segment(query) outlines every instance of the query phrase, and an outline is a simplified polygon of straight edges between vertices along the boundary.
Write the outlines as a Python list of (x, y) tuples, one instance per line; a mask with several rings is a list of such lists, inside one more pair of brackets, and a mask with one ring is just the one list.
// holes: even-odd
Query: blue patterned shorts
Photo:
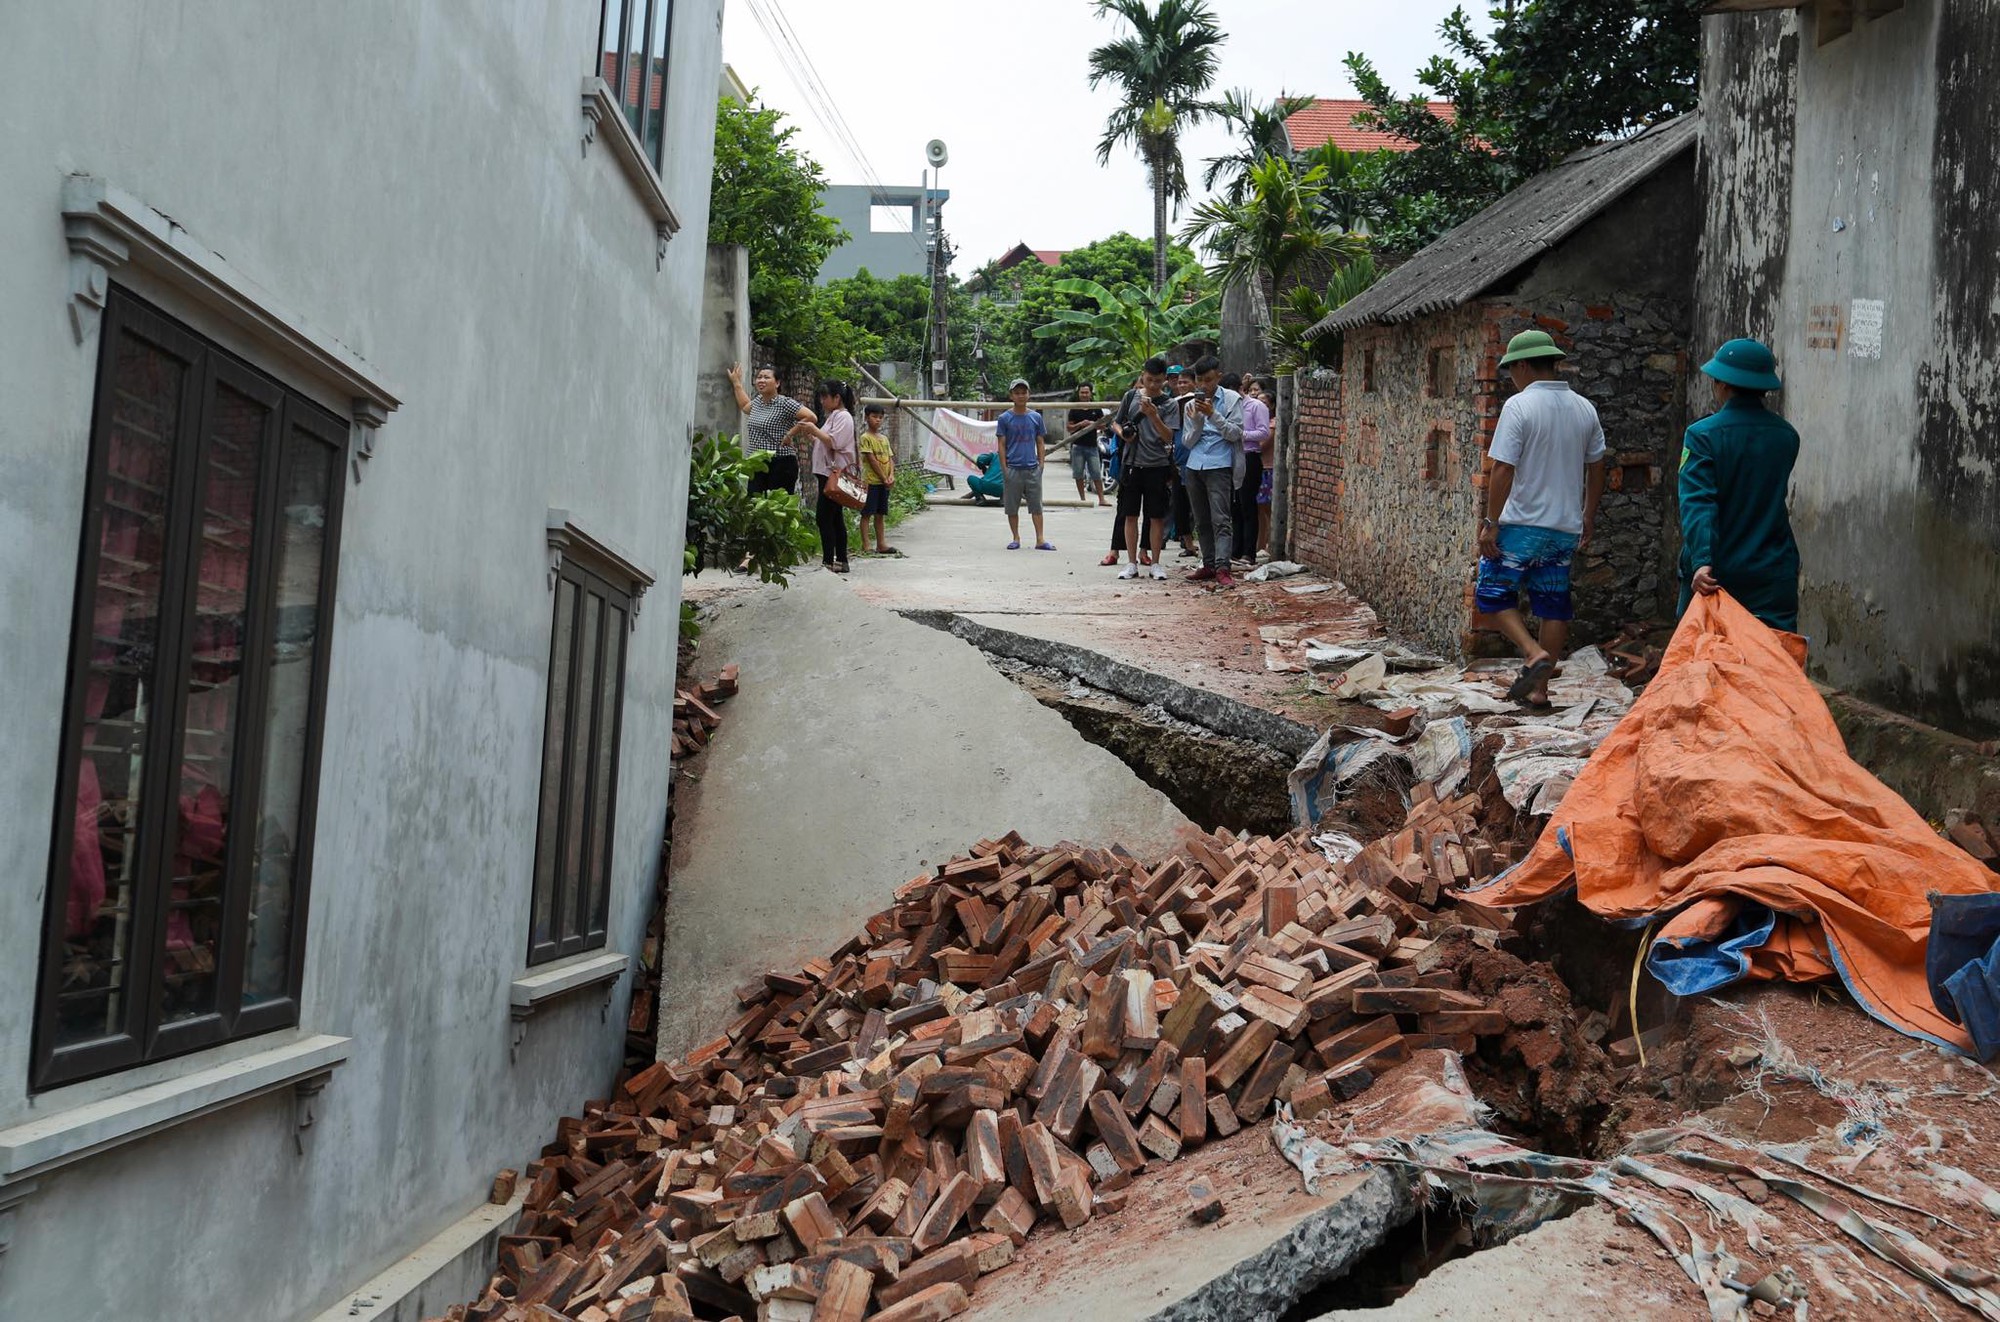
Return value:
[(1525, 588), (1533, 615), (1545, 621), (1568, 621), (1574, 617), (1569, 574), (1579, 535), (1535, 526), (1502, 524), (1498, 530), (1499, 558), (1480, 558), (1475, 600), (1478, 613), (1494, 614), (1517, 608), (1521, 591)]

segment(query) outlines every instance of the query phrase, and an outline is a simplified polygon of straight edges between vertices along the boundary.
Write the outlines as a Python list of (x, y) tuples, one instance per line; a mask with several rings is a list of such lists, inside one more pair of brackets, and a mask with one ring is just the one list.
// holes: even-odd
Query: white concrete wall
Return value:
[[(30, 1097), (26, 1085), (97, 343), (72, 340), (59, 192), (68, 173), (99, 175), (158, 209), (393, 381), (403, 399), (345, 505), (300, 1032), (350, 1035), (353, 1053), (321, 1095), (307, 1154), (296, 1155), (290, 1092), (244, 1104), (60, 1170), (21, 1206), (0, 1270), (0, 1317), (291, 1318), (310, 1314), (482, 1202), (494, 1169), (521, 1165), (552, 1137), (555, 1118), (608, 1088), (621, 1056), (624, 983), (607, 1024), (590, 992), (543, 1011), (510, 1063), (509, 982), (524, 970), (550, 621), (544, 511), (556, 506), (660, 575), (631, 636), (611, 911), (611, 949), (637, 953), (662, 838), (687, 455), (720, 45), (720, 0), (681, 0), (674, 13), (666, 191), (685, 226), (656, 272), (654, 227), (603, 141), (583, 153), (579, 85), (593, 64), (598, 6), (487, 0), (343, 0), (337, 4), (70, 0), (13, 8), (0, 49), (0, 391), (0, 680), (0, 855), (12, 864), (0, 882), (0, 1128), (271, 1045), (285, 1034)], [(179, 317), (267, 367), (261, 346), (164, 289), (137, 286)], [(346, 414), (346, 400), (281, 367), (274, 373)]]
[[(1802, 555), (1801, 628), (1811, 639), (1815, 677), (1977, 738), (2000, 730), (2000, 442), (1993, 400), (2000, 397), (2000, 337), (1992, 311), (2000, 302), (1999, 221), (1989, 199), (2000, 176), (2000, 106), (1989, 73), (2000, 44), (2000, 12), (1978, 0), (1912, 0), (1822, 44), (1816, 10), (1711, 15), (1704, 21), (1702, 187), (1706, 222), (1697, 287), (1695, 361), (1734, 335), (1764, 337), (1775, 350), (1787, 387), (1773, 402), (1802, 434), (1790, 508)], [(1690, 387), (1693, 417), (1712, 409), (1710, 383), (1697, 376)], [(1863, 334), (1861, 315), (1880, 306), (1879, 342)]]

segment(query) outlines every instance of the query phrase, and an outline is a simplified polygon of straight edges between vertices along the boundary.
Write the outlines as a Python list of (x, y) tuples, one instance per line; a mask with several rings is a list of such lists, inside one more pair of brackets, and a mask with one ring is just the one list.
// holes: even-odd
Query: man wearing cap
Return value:
[(1801, 443), (1795, 428), (1765, 406), (1765, 394), (1782, 388), (1771, 349), (1752, 338), (1727, 341), (1700, 370), (1714, 380), (1719, 410), (1689, 426), (1685, 434), (1678, 485), (1682, 535), (1680, 612), (1684, 613), (1696, 592), (1708, 596), (1725, 589), (1749, 611), (1773, 629), (1797, 632), (1799, 555), (1787, 511), (1788, 486)]
[(1042, 468), (1045, 456), (1046, 432), (1042, 415), (1029, 409), (1030, 385), (1025, 379), (1017, 378), (1010, 385), (1009, 393), (1012, 407), (996, 420), (996, 437), (1003, 466), (1003, 507), (1011, 535), (1008, 550), (1020, 550), (1019, 509), (1024, 498), (1028, 505), (1038, 550), (1051, 551), (1056, 549), (1045, 536), (1042, 490)]
[[(1516, 391), (1504, 404), (1488, 452), (1492, 462), (1479, 534), (1480, 558), (1475, 603), (1483, 622), (1504, 634), (1521, 651), (1525, 664), (1508, 691), (1509, 698), (1538, 710), (1549, 707), (1547, 683), (1563, 650), (1573, 612), (1569, 571), (1575, 552), (1589, 541), (1604, 483), (1605, 438), (1594, 406), (1558, 378), (1556, 364), (1566, 355), (1545, 331), (1531, 330), (1514, 335), (1499, 363), (1508, 370)], [(1530, 631), (1518, 605), (1523, 588), (1541, 625), (1539, 639)]]

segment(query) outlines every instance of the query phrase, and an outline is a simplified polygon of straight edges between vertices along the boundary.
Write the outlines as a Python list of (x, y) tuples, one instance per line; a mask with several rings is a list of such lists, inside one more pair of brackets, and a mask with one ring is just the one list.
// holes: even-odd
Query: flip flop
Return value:
[(1036, 549), (1042, 551), (1055, 551), (1056, 547), (1052, 544), (1047, 542), (1042, 542), (1037, 544)]
[(1545, 659), (1523, 667), (1508, 689), (1506, 695), (1509, 700), (1519, 703), (1525, 703), (1528, 696), (1555, 667), (1553, 660)]
[(891, 545), (886, 547), (878, 548), (872, 553), (878, 555), (896, 555), (900, 554), (899, 549)]
[(1021, 543), (1018, 541), (1013, 541), (1007, 544), (1006, 550), (1016, 550), (1021, 549)]

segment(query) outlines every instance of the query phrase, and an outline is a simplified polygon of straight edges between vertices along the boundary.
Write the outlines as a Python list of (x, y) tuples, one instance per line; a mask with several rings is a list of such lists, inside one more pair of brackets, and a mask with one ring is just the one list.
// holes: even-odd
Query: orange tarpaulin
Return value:
[[(1850, 759), (1832, 717), (1792, 650), (1799, 640), (1768, 628), (1726, 594), (1695, 598), (1667, 650), (1656, 678), (1589, 760), (1528, 858), (1476, 896), (1481, 903), (1515, 907), (1560, 893), (1574, 879), (1580, 902), (1606, 919), (1632, 921), (1670, 915), (1647, 957), (1656, 973), (1692, 946), (1705, 951), (1710, 969), (1737, 961), (1734, 976), (1810, 981), (1836, 972), (1866, 1010), (1905, 1032), (1967, 1050), (1971, 1040), (1935, 1008), (1926, 982), (1925, 955), (1931, 920), (1927, 892), (1958, 894), (2000, 890), (2000, 878), (1937, 835), (1905, 801)], [(1717, 955), (1715, 946), (1734, 934), (1738, 950)]]

